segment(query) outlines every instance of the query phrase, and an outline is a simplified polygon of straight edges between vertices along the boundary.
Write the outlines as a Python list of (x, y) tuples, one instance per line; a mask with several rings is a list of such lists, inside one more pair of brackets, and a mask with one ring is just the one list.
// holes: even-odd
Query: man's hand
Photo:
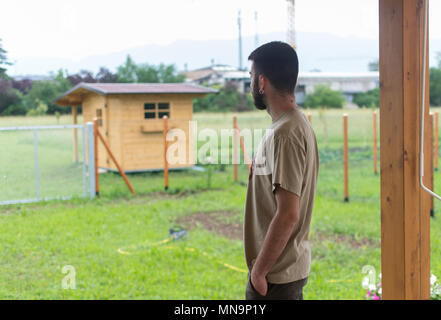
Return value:
[(251, 283), (254, 288), (260, 295), (265, 296), (266, 296), (267, 292), (268, 286), (265, 276), (262, 274), (260, 274), (254, 270), (256, 270), (256, 268), (253, 268), (251, 272), (251, 280), (250, 278)]

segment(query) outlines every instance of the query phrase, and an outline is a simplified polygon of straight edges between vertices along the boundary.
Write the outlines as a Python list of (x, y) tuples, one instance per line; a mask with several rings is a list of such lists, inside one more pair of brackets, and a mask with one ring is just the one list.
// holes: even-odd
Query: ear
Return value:
[(259, 80), (258, 78), (259, 85), (258, 89), (261, 90), (261, 89), (264, 90), (265, 88), (266, 81), (267, 81), (265, 76), (263, 75), (259, 75)]

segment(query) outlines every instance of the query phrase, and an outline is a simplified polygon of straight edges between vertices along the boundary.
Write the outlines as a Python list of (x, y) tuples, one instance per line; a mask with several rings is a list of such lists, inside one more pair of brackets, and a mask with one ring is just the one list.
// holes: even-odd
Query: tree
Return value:
[(231, 82), (227, 82), (223, 87), (216, 87), (216, 89), (219, 89), (219, 93), (213, 93), (209, 94), (202, 98), (198, 98), (194, 100), (194, 112), (206, 111), (213, 112), (245, 111), (249, 111), (253, 110), (253, 100), (250, 94), (246, 94), (238, 92), (236, 85)]
[(12, 79), (12, 87), (17, 90), (21, 92), (22, 94), (26, 94), (32, 87), (33, 83), (33, 81), (29, 79), (17, 80)]
[(359, 93), (355, 95), (353, 102), (359, 106), (360, 107), (366, 106), (367, 107), (373, 107), (378, 108), (379, 106), (379, 89), (378, 87), (374, 89), (364, 93)]
[(18, 97), (16, 93), (12, 90), (11, 81), (4, 79), (0, 79), (0, 114), (4, 114), (7, 109), (12, 105), (18, 102)]
[(161, 63), (157, 69), (158, 74), (159, 82), (165, 83), (169, 83), (184, 82), (185, 80), (185, 75), (181, 74), (177, 74), (177, 70), (175, 65), (166, 65), (162, 63)]
[(441, 52), (437, 53), (438, 64), (438, 68), (434, 67), (430, 68), (430, 104), (434, 106), (441, 106)]
[(441, 68), (430, 68), (430, 104), (434, 106), (441, 106)]
[(378, 59), (370, 62), (369, 62), (368, 66), (368, 70), (371, 71), (379, 71), (379, 61)]
[(104, 83), (114, 83), (118, 81), (118, 75), (111, 72), (106, 68), (104, 67), (100, 67), (100, 68), (95, 78), (96, 78), (97, 82)]
[(57, 74), (51, 73), (52, 80), (39, 81), (35, 81), (31, 89), (24, 97), (24, 103), (27, 110), (36, 109), (41, 102), (47, 106), (47, 113), (53, 114), (57, 111), (62, 114), (68, 113), (70, 112), (70, 108), (58, 106), (55, 102), (55, 99), (60, 96), (71, 88), (72, 86), (67, 77), (67, 72), (60, 69)]
[(120, 66), (117, 68), (117, 72), (118, 82), (127, 83), (132, 83), (137, 81), (136, 73), (137, 67), (136, 63), (132, 60), (132, 59), (129, 54), (126, 59), (125, 64)]
[(92, 83), (96, 83), (97, 81), (92, 72), (87, 70), (79, 70), (81, 71), (77, 73), (72, 75), (67, 76), (68, 81), (70, 82), (72, 86), (74, 86), (82, 82)]
[(157, 83), (161, 82), (159, 76), (158, 71), (155, 67), (150, 65), (146, 63), (135, 66), (137, 67), (136, 68), (135, 74), (136, 78), (135, 82), (144, 83)]
[(129, 54), (126, 59), (125, 63), (117, 68), (117, 76), (118, 82), (129, 83), (166, 83), (185, 82), (185, 76), (178, 74), (177, 70), (175, 65), (166, 65), (162, 63), (158, 66), (151, 65), (147, 63), (137, 64), (132, 59)]
[(333, 91), (329, 86), (323, 85), (316, 85), (313, 93), (307, 94), (305, 104), (306, 107), (315, 108), (321, 107), (336, 108), (342, 108), (345, 102), (344, 96), (341, 92), (337, 91)]
[(9, 62), (7, 58), (7, 52), (2, 46), (2, 41), (0, 38), (0, 78), (6, 78), (6, 66), (12, 65), (13, 64)]

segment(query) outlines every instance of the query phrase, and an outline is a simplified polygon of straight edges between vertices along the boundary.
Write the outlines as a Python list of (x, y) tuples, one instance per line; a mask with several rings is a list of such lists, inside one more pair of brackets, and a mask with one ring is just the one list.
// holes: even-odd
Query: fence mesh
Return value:
[[(58, 126), (58, 127), (49, 127), (7, 128), (0, 128), (0, 147), (2, 151), (0, 155), (0, 204), (28, 202), (44, 200), (68, 198), (87, 195), (88, 185), (86, 178), (86, 169), (84, 161), (85, 131), (81, 125), (76, 128)], [(78, 139), (73, 140), (75, 133)], [(73, 147), (76, 140), (76, 149)]]

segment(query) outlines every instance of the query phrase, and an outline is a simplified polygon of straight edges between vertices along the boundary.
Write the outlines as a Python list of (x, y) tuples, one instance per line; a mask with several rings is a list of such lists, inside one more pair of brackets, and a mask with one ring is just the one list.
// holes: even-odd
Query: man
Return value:
[(255, 106), (260, 110), (266, 110), (272, 118), (272, 124), (262, 140), (252, 162), (245, 205), (244, 236), (245, 257), (249, 271), (248, 281), (246, 289), (246, 299), (303, 299), (303, 287), (306, 283), (310, 270), (311, 255), (310, 251), (309, 232), (319, 166), (319, 159), (316, 139), (313, 129), (303, 113), (296, 104), (294, 93), (298, 75), (298, 59), (295, 50), (284, 42), (271, 42), (261, 46), (251, 53), (248, 59), (252, 61), (251, 75), (251, 89)]

